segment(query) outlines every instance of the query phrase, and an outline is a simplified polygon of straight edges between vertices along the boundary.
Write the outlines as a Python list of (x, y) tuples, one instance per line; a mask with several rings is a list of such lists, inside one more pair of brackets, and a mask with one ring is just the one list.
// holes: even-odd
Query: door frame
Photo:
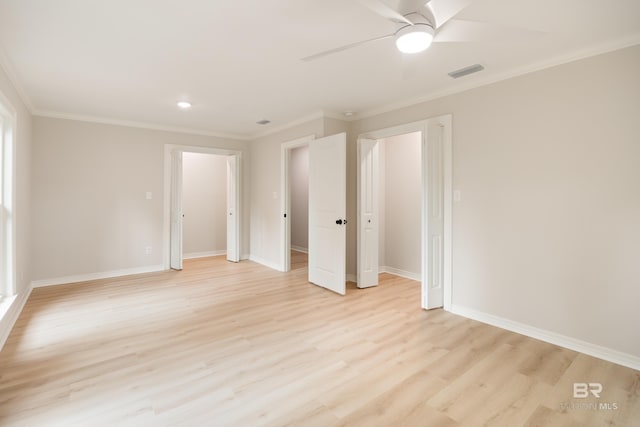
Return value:
[(317, 138), (312, 134), (297, 139), (282, 143), (281, 146), (281, 192), (281, 206), (280, 217), (281, 221), (280, 246), (281, 250), (280, 271), (285, 272), (289, 272), (291, 268), (291, 223), (290, 219), (291, 203), (290, 162), (291, 151), (296, 148), (308, 146), (310, 142)]
[[(445, 310), (450, 310), (452, 302), (452, 208), (453, 178), (452, 121), (452, 114), (447, 114), (418, 121), (359, 134), (357, 138), (358, 153), (362, 139), (377, 140), (415, 132), (421, 132), (421, 148), (422, 204), (421, 221), (422, 225), (421, 236), (421, 307), (426, 308), (428, 265), (427, 261), (428, 251), (427, 207), (429, 185), (426, 172), (428, 163), (426, 146), (427, 128), (429, 124), (440, 124), (443, 128), (443, 176), (444, 180), (443, 185), (444, 242), (443, 247), (443, 306)], [(360, 221), (360, 203), (361, 185), (359, 173), (359, 160), (358, 158), (357, 207), (357, 220)], [(360, 245), (360, 236), (357, 236), (358, 248)], [(359, 253), (356, 258), (359, 263)], [(360, 223), (356, 229), (360, 230)]]
[[(170, 144), (165, 144), (164, 153), (164, 203), (163, 226), (163, 266), (166, 270), (170, 269), (171, 261), (170, 257), (171, 241), (171, 215), (172, 185), (175, 180), (172, 166), (173, 154), (178, 152), (182, 153), (186, 152), (193, 153), (209, 154), (225, 156), (234, 156), (236, 159), (236, 174), (235, 187), (234, 191), (236, 196), (237, 209), (236, 214), (237, 240), (236, 244), (238, 253), (241, 253), (240, 250), (242, 239), (242, 228), (240, 225), (242, 218), (242, 171), (242, 151), (221, 148)], [(183, 191), (180, 187), (178, 191)]]

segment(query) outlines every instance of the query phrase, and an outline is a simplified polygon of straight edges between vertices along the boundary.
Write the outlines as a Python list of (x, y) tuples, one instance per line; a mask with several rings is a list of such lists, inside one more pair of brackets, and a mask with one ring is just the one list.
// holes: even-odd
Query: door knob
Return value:
[(340, 225), (344, 222), (340, 219), (338, 219), (337, 221), (336, 219), (336, 224)]

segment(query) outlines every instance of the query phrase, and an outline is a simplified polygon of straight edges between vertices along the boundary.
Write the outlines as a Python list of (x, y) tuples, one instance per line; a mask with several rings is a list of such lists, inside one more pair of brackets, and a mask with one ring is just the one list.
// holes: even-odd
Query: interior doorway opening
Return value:
[(298, 147), (292, 149), (290, 153), (289, 181), (290, 183), (290, 209), (288, 213), (291, 229), (291, 250), (297, 252), (308, 254), (309, 220), (309, 147), (306, 145)]
[(420, 281), (422, 272), (421, 257), (421, 237), (422, 233), (421, 212), (421, 180), (422, 132), (414, 132), (377, 140), (379, 147), (379, 222), (378, 257), (379, 273), (388, 273), (414, 280)]
[(240, 220), (241, 216), (240, 201), (241, 151), (191, 146), (165, 145), (165, 185), (164, 244), (163, 256), (165, 269), (182, 270), (184, 255), (184, 197), (183, 176), (184, 156), (190, 157), (189, 153), (213, 155), (222, 157), (225, 164), (225, 194), (217, 199), (216, 203), (225, 206), (224, 218), (225, 216), (226, 247), (225, 251), (227, 260), (233, 262), (240, 262)]
[(281, 176), (282, 190), (282, 271), (291, 271), (291, 222), (288, 216), (291, 211), (291, 166), (292, 150), (308, 144), (308, 282), (342, 295), (346, 294), (346, 227), (347, 223), (346, 212), (346, 133), (343, 132), (317, 139), (312, 136), (282, 144), (281, 158), (282, 162)]
[(227, 161), (226, 156), (204, 153), (183, 152), (182, 202), (183, 220), (183, 259), (189, 259), (213, 256), (226, 255), (227, 249), (227, 220), (226, 216), (227, 182)]
[[(281, 147), (281, 256), (281, 271), (288, 272), (292, 270), (292, 250), (308, 255), (308, 221), (309, 215), (308, 211), (309, 147), (309, 142), (315, 139), (314, 134), (302, 138), (283, 143)], [(300, 264), (300, 260), (308, 261), (308, 256), (301, 256), (296, 258), (296, 265)]]
[[(358, 139), (357, 204), (358, 219), (357, 256), (357, 283), (360, 288), (377, 286), (379, 273), (386, 272), (421, 281), (422, 307), (426, 309), (441, 307), (449, 308), (451, 303), (452, 142), (451, 135), (451, 115), (446, 115), (414, 123), (362, 134)], [(392, 145), (399, 140), (412, 140), (410, 151), (403, 152), (400, 145)], [(420, 192), (413, 191), (416, 171), (419, 170)], [(419, 252), (416, 245), (410, 243), (414, 240), (419, 241)], [(413, 161), (419, 164), (418, 169), (412, 169)], [(395, 185), (392, 192), (388, 192), (390, 183)], [(399, 268), (388, 264), (394, 264), (404, 266)], [(399, 210), (393, 210), (395, 205), (399, 205)], [(419, 225), (415, 215), (419, 213)], [(385, 230), (388, 223), (390, 230)]]

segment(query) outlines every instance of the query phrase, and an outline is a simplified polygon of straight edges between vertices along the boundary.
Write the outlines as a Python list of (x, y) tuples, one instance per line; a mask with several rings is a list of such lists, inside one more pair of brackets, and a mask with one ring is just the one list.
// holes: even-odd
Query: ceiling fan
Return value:
[(474, 0), (398, 0), (396, 8), (392, 7), (382, 0), (356, 0), (360, 3), (382, 17), (395, 23), (398, 29), (393, 33), (353, 43), (305, 57), (301, 61), (311, 61), (368, 43), (394, 37), (398, 49), (404, 53), (417, 53), (425, 50), (434, 42), (471, 41), (483, 41), (489, 39), (495, 40), (505, 36), (498, 31), (490, 24), (472, 21), (466, 21), (452, 18), (470, 4)]

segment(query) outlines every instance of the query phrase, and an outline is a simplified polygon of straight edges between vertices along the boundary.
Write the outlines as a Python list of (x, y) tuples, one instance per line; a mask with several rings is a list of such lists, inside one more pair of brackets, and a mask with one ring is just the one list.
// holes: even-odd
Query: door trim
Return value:
[[(289, 172), (290, 174), (290, 156), (293, 149), (310, 145), (308, 144), (316, 138), (314, 134), (286, 142), (281, 144), (281, 192), (281, 208), (280, 212), (281, 230), (280, 246), (281, 250), (280, 271), (285, 272), (290, 272), (291, 232), (290, 212), (291, 210), (291, 190)], [(283, 217), (287, 213), (287, 218)]]
[[(378, 140), (359, 137), (357, 143), (357, 171), (356, 230), (356, 246), (357, 260), (356, 283), (358, 288), (377, 286), (380, 269), (378, 252), (380, 243), (379, 234), (380, 229), (379, 224), (380, 217), (379, 196), (380, 187), (379, 182), (379, 149)], [(366, 197), (363, 193), (365, 186), (370, 189), (372, 204), (370, 212), (372, 218), (366, 219), (369, 224), (373, 221), (373, 226), (364, 226), (363, 203)], [(363, 248), (370, 246), (365, 243), (364, 234), (367, 228), (375, 241), (375, 251), (367, 257)], [(364, 157), (366, 153), (371, 155), (368, 169), (363, 163), (368, 159)], [(367, 274), (365, 263), (368, 261), (373, 264), (372, 268)], [(371, 149), (365, 151), (365, 145), (371, 144)], [(366, 172), (370, 172), (369, 177), (365, 179)]]
[[(358, 147), (361, 140), (370, 139), (377, 140), (415, 132), (421, 132), (422, 144), (422, 192), (423, 196), (422, 207), (421, 258), (422, 262), (421, 283), (421, 307), (426, 309), (427, 281), (428, 274), (426, 258), (428, 253), (427, 243), (428, 239), (427, 220), (427, 198), (428, 184), (425, 172), (427, 167), (425, 154), (426, 148), (427, 128), (429, 124), (440, 124), (443, 128), (443, 165), (444, 169), (443, 180), (444, 241), (443, 246), (443, 309), (450, 311), (452, 303), (452, 214), (453, 162), (452, 139), (452, 114), (447, 114), (418, 121), (382, 129), (366, 132), (358, 135), (357, 140)], [(357, 188), (357, 198), (359, 201), (361, 190), (359, 182)], [(357, 211), (357, 219), (360, 220), (360, 213)], [(361, 236), (357, 236), (358, 242)]]
[(164, 191), (163, 195), (164, 199), (163, 226), (163, 268), (166, 270), (170, 269), (170, 257), (171, 237), (170, 233), (171, 223), (171, 189), (173, 180), (172, 171), (172, 159), (174, 151), (182, 153), (186, 152), (227, 156), (235, 156), (237, 164), (236, 173), (236, 192), (238, 206), (236, 215), (239, 229), (237, 239), (238, 250), (241, 254), (242, 234), (243, 227), (240, 224), (243, 218), (242, 195), (242, 152), (238, 150), (210, 147), (169, 144), (165, 144), (164, 149)]

